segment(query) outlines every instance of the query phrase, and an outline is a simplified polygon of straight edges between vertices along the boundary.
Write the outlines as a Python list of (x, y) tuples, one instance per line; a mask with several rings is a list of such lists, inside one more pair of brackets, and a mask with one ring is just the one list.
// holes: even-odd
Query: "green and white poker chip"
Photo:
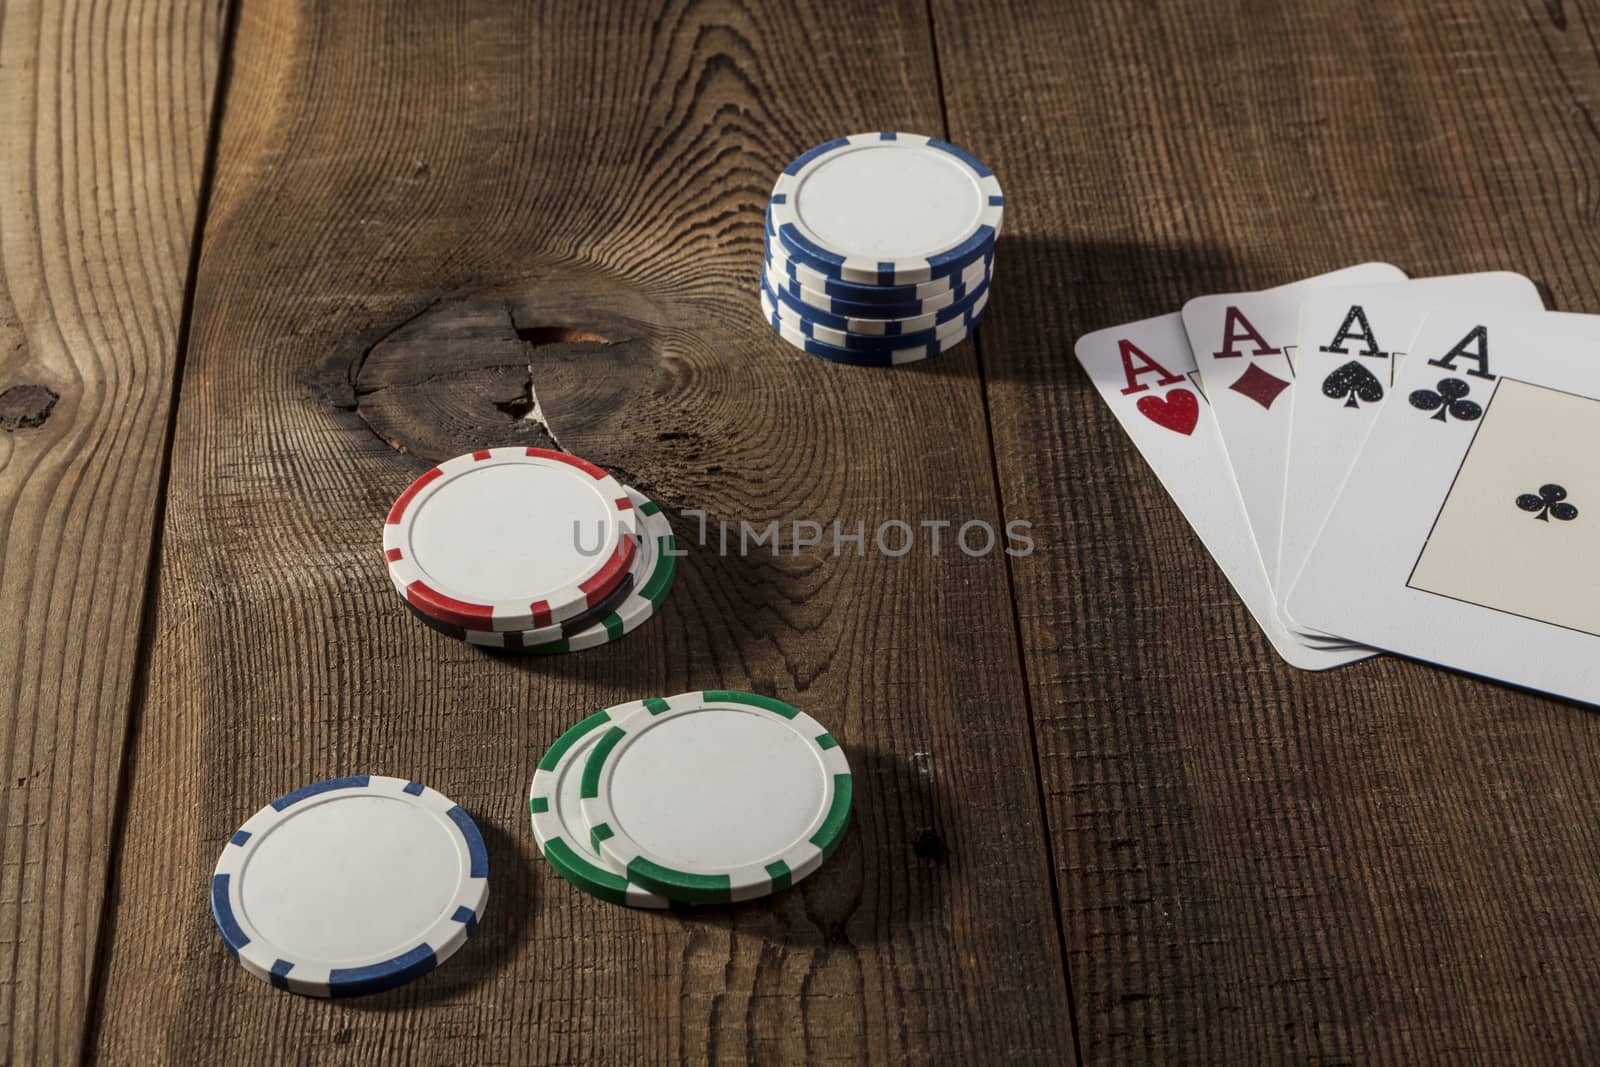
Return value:
[(631, 565), (633, 588), (615, 610), (588, 628), (561, 639), (528, 647), (525, 651), (540, 655), (554, 655), (597, 647), (619, 639), (653, 616), (672, 588), (676, 574), (676, 543), (670, 522), (658, 506), (632, 487), (624, 487), (638, 517), (640, 530), (640, 540)]
[(853, 791), (848, 762), (832, 735), (812, 717), (777, 699), (738, 691), (703, 691), (647, 700), (614, 720), (588, 751), (580, 784), (580, 806), (593, 850), (635, 885), (682, 903), (715, 903), (746, 900), (784, 889), (815, 871), (836, 848), (848, 824)]
[(615, 719), (645, 706), (643, 700), (596, 712), (571, 727), (554, 742), (539, 763), (530, 785), (529, 804), (534, 835), (543, 856), (562, 877), (577, 887), (611, 903), (643, 908), (667, 908), (672, 901), (628, 882), (625, 872), (593, 850), (580, 808), (579, 792), (582, 770), (589, 753)]

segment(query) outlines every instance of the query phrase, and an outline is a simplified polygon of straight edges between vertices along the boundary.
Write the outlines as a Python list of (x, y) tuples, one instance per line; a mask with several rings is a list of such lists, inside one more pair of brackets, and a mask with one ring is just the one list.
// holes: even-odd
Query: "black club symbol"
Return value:
[(1463, 421), (1474, 421), (1482, 415), (1482, 409), (1478, 404), (1465, 398), (1470, 391), (1469, 384), (1458, 378), (1445, 378), (1439, 381), (1435, 390), (1419, 389), (1410, 393), (1409, 402), (1413, 407), (1423, 411), (1438, 411), (1432, 418), (1438, 421), (1447, 421), (1447, 415)]
[(1563, 521), (1569, 521), (1576, 518), (1579, 513), (1577, 507), (1565, 501), (1567, 490), (1562, 486), (1552, 483), (1541, 486), (1537, 494), (1527, 493), (1519, 495), (1516, 499), (1516, 505), (1523, 510), (1534, 514), (1538, 520), (1548, 522), (1551, 517)]

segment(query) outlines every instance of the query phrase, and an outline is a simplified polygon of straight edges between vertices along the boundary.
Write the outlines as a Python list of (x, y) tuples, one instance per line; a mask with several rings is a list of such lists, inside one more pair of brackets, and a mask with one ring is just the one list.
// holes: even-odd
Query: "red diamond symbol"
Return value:
[(1233, 383), (1230, 388), (1253, 400), (1268, 410), (1281, 392), (1289, 387), (1290, 383), (1262, 369), (1256, 364), (1251, 364), (1238, 380)]

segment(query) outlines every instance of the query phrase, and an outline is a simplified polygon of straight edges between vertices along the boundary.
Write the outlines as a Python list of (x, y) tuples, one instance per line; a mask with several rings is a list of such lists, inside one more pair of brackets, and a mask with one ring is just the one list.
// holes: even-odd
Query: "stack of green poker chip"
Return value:
[(854, 785), (847, 760), (833, 736), (812, 717), (775, 698), (737, 691), (698, 691), (622, 704), (593, 714), (567, 730), (541, 759), (529, 792), (534, 834), (546, 859), (570, 883), (612, 903), (651, 908), (744, 901), (780, 891), (814, 873), (837, 848), (848, 825)]

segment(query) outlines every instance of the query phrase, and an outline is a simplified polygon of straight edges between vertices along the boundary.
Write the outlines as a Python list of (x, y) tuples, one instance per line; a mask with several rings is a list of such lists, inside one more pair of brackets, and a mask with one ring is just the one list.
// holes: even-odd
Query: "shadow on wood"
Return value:
[[(1021, 234), (1001, 236), (997, 249), (992, 294), (982, 324), (973, 336), (981, 353), (987, 343), (1023, 348), (1024, 358), (983, 359), (985, 377), (992, 382), (1036, 380), (1040, 360), (1074, 362), (1073, 347), (1078, 337), (1095, 330), (1178, 311), (1186, 300), (1197, 294), (1280, 284), (1293, 278), (1262, 275), (1233, 249), (1209, 245), (1078, 240)], [(961, 373), (964, 363), (941, 356), (895, 369), (900, 372), (936, 375)], [(1089, 381), (1075, 369), (1068, 379), (1073, 387), (1092, 392)]]

